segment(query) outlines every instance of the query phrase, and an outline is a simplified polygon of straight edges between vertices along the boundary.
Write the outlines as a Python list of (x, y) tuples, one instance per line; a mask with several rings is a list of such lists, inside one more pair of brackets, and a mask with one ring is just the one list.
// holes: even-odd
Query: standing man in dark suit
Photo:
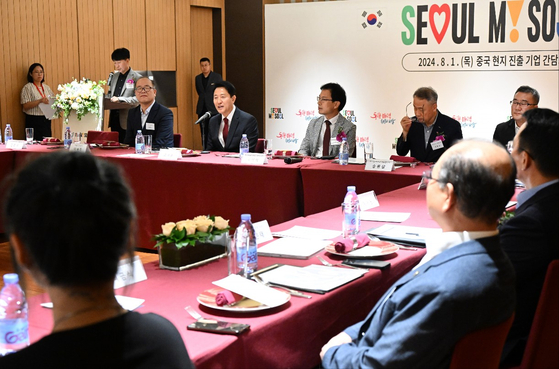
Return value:
[(214, 104), (219, 114), (211, 118), (208, 125), (207, 145), (206, 150), (213, 151), (239, 152), (239, 147), (242, 134), (246, 134), (249, 141), (249, 151), (254, 152), (258, 138), (258, 124), (256, 119), (251, 115), (237, 108), (234, 104), (236, 100), (236, 89), (230, 82), (224, 81), (215, 83), (214, 98)]
[(507, 147), (507, 143), (512, 140), (526, 120), (523, 115), (526, 111), (537, 107), (540, 99), (539, 93), (534, 89), (528, 86), (520, 86), (516, 91), (512, 101), (510, 101), (511, 107), (511, 119), (508, 121), (497, 125), (493, 137), (493, 141), (499, 142), (501, 144), (505, 147)]
[[(200, 58), (200, 68), (202, 73), (195, 77), (195, 85), (198, 96), (198, 100), (196, 108), (196, 113), (200, 119), (208, 110), (213, 116), (218, 114), (213, 102), (213, 94), (215, 87), (215, 83), (222, 81), (222, 76), (218, 73), (212, 71), (210, 59), (206, 57)], [(200, 123), (201, 134), (203, 129), (207, 136), (207, 120)], [(202, 128), (202, 124), (206, 125)]]
[[(128, 49), (124, 48), (120, 48), (113, 51), (111, 57), (113, 61), (116, 73), (110, 77), (109, 90), (109, 96), (112, 102), (118, 102), (136, 105), (138, 102), (134, 93), (134, 88), (135, 82), (142, 76), (130, 68), (130, 53)], [(110, 110), (109, 126), (111, 130), (119, 132), (119, 142), (123, 143), (126, 135), (128, 111), (130, 107), (129, 105), (122, 108), (124, 109)]]
[(518, 134), (514, 137), (512, 155), (517, 167), (517, 178), (525, 184), (526, 190), (518, 195), (515, 215), (500, 227), (501, 243), (502, 247), (512, 262), (516, 272), (517, 305), (515, 318), (503, 350), (503, 357), (508, 367), (518, 365), (521, 361), (536, 309), (549, 263), (555, 259), (559, 259), (559, 233), (557, 229), (559, 222), (559, 114), (551, 110), (535, 108), (524, 112), (525, 123), (520, 127)]
[(143, 135), (152, 135), (152, 148), (157, 149), (173, 147), (173, 114), (171, 110), (155, 101), (156, 91), (152, 81), (147, 77), (142, 77), (136, 82), (135, 93), (140, 105), (137, 107), (129, 110), (128, 115), (128, 128), (126, 134), (125, 143), (131, 146), (135, 146), (135, 138), (138, 130), (141, 130)]
[(438, 95), (435, 90), (430, 87), (422, 87), (415, 91), (413, 98), (413, 104), (415, 116), (411, 118), (406, 116), (401, 119), (402, 133), (397, 142), (397, 154), (404, 156), (411, 151), (411, 156), (422, 162), (436, 162), (444, 152), (458, 140), (463, 138), (460, 123), (453, 119), (441, 113), (437, 108)]

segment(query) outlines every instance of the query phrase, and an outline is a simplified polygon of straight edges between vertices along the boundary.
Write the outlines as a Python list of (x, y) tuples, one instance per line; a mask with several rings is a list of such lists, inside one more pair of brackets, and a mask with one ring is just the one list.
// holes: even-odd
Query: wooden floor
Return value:
[[(9, 243), (0, 234), (0, 277), (7, 273), (13, 273), (14, 269), (12, 263)], [(21, 284), (27, 297), (30, 297), (45, 292), (42, 288), (36, 284), (30, 276), (22, 272), (20, 276), (23, 280)], [(141, 252), (135, 252), (141, 259), (143, 264), (154, 261), (158, 259), (158, 255), (153, 253)], [(3, 282), (0, 278), (0, 287), (3, 287)]]

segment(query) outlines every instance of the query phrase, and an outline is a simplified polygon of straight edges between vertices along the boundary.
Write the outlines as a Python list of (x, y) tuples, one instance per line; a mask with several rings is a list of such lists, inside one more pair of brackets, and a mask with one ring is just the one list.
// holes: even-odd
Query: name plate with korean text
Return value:
[(182, 155), (180, 150), (170, 149), (161, 149), (158, 155), (158, 159), (167, 160), (178, 160), (182, 158)]
[(129, 258), (121, 260), (119, 263), (116, 275), (114, 281), (114, 287), (115, 289), (119, 288), (142, 281), (147, 280), (147, 276), (141, 260), (138, 256), (135, 256), (132, 265), (130, 264), (130, 260)]
[(9, 149), (21, 149), (26, 148), (26, 141), (24, 140), (10, 140), (6, 142), (6, 148)]
[(378, 171), (382, 171), (389, 172), (394, 170), (394, 161), (392, 160), (379, 160), (376, 159), (368, 161), (367, 162), (365, 166), (365, 170)]
[(257, 244), (261, 244), (261, 243), (269, 241), (273, 239), (273, 237), (268, 223), (267, 220), (257, 222), (253, 223), (253, 227), (255, 231), (256, 239)]
[(70, 145), (69, 151), (72, 152), (90, 152), (89, 144), (85, 143), (83, 143), (75, 142)]
[(243, 164), (260, 165), (267, 164), (267, 159), (266, 154), (260, 153), (245, 153), (241, 158), (241, 163)]

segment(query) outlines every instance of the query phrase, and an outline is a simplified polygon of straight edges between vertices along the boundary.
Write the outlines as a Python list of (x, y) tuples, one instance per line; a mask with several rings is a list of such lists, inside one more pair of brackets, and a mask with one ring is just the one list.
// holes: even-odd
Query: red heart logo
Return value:
[[(434, 36), (439, 45), (440, 44), (448, 28), (450, 20), (450, 8), (448, 4), (443, 4), (440, 8), (437, 4), (430, 6), (429, 15), (429, 21)], [(440, 14), (444, 14), (445, 18), (443, 26), (440, 33), (437, 29), (434, 20), (434, 13)]]

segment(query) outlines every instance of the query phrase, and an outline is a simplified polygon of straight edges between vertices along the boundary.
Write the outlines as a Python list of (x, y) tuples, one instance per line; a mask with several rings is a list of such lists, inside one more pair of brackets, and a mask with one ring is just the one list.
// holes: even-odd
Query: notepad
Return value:
[(326, 240), (334, 238), (341, 234), (341, 230), (331, 230), (316, 228), (300, 226), (294, 226), (287, 230), (278, 232), (274, 232), (271, 234), (275, 237), (290, 237), (306, 239), (322, 240)]
[(440, 228), (430, 228), (395, 225), (387, 224), (367, 231), (367, 234), (374, 236), (382, 240), (389, 241), (400, 244), (417, 247), (425, 247), (425, 241), (427, 237), (432, 237), (443, 232)]
[(307, 259), (316, 253), (324, 249), (332, 241), (318, 240), (313, 240), (288, 237), (290, 238), (281, 238), (267, 244), (258, 248), (258, 256), (264, 256), (286, 258), (303, 259)]

